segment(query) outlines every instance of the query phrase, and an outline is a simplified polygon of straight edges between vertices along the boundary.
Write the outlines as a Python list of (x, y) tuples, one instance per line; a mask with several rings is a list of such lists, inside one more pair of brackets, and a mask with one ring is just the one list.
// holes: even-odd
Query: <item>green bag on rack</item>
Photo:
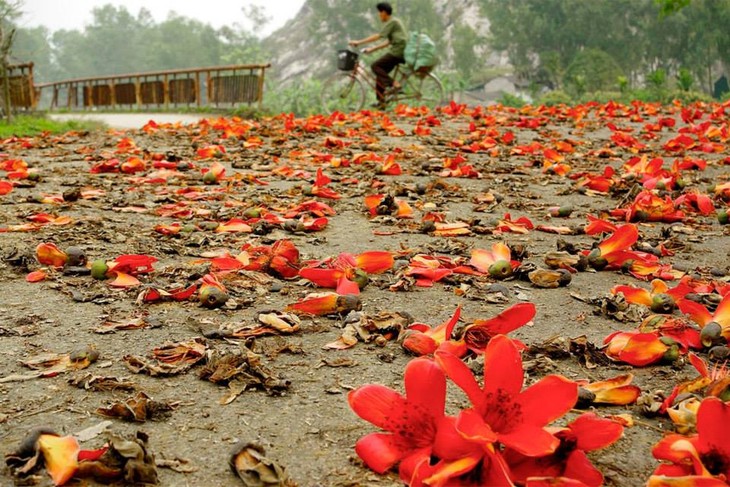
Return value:
[(437, 64), (438, 60), (435, 43), (426, 33), (411, 32), (405, 48), (404, 56), (406, 63), (416, 71), (422, 68), (432, 67)]

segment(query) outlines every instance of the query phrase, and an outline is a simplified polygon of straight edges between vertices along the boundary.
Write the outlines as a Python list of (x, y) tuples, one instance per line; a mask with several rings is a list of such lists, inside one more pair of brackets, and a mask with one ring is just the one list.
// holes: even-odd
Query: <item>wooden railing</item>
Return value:
[(265, 71), (271, 64), (249, 64), (159, 71), (73, 79), (36, 85), (40, 108), (52, 110), (62, 108), (73, 110), (87, 110), (96, 108), (109, 109), (133, 109), (205, 106), (214, 107), (228, 107), (243, 103), (262, 105)]
[[(8, 75), (11, 107), (15, 110), (26, 110), (34, 108), (37, 101), (36, 96), (37, 94), (34, 88), (33, 77), (33, 69), (34, 63), (27, 63), (8, 66)], [(3, 91), (3, 80), (0, 78), (0, 95)]]

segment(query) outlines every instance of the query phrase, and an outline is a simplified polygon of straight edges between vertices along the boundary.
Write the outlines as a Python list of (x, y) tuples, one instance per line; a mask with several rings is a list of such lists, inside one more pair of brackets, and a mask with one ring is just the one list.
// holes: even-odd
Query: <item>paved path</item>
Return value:
[(85, 113), (81, 114), (48, 114), (51, 119), (62, 121), (69, 120), (94, 120), (102, 122), (112, 128), (121, 129), (135, 129), (140, 128), (146, 124), (149, 120), (153, 120), (159, 123), (170, 123), (181, 122), (184, 124), (194, 123), (201, 119), (214, 117), (217, 115), (209, 114), (185, 114), (163, 113)]

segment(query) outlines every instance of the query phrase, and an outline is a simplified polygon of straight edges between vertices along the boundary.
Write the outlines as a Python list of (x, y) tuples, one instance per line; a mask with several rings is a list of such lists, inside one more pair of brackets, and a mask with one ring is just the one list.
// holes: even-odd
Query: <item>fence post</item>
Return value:
[(141, 109), (142, 101), (141, 88), (141, 84), (140, 77), (136, 75), (134, 84), (136, 104), (138, 109)]
[(260, 69), (260, 75), (258, 83), (258, 107), (260, 111), (262, 108), (263, 96), (264, 84), (265, 72), (266, 68), (267, 67), (263, 66)]

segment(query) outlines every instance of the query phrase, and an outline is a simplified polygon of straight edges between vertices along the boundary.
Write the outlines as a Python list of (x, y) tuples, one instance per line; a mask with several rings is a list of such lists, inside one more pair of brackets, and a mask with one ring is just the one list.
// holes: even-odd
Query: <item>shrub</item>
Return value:
[(595, 91), (597, 92), (588, 93), (580, 97), (578, 101), (582, 103), (593, 101), (603, 104), (607, 103), (611, 101), (620, 102), (624, 102), (626, 99), (626, 94), (621, 92), (611, 91)]
[(527, 103), (527, 101), (518, 95), (515, 95), (504, 92), (500, 98), (496, 100), (497, 102), (504, 106), (516, 108), (520, 108), (524, 107)]
[(542, 96), (539, 100), (539, 104), (547, 106), (554, 106), (562, 104), (568, 105), (573, 103), (573, 98), (562, 90), (555, 90), (549, 92)]
[(684, 104), (688, 104), (696, 102), (701, 102), (710, 103), (715, 101), (711, 96), (703, 92), (684, 90), (679, 91), (674, 91), (668, 94), (667, 98), (669, 98), (664, 102), (668, 103), (675, 99), (680, 101)]
[(661, 91), (666, 88), (667, 80), (667, 75), (665, 69), (658, 69), (646, 75), (646, 83), (648, 87), (656, 91)]
[(692, 74), (689, 70), (685, 68), (681, 68), (678, 72), (676, 76), (677, 87), (682, 91), (686, 92), (690, 91), (694, 83), (694, 78)]

